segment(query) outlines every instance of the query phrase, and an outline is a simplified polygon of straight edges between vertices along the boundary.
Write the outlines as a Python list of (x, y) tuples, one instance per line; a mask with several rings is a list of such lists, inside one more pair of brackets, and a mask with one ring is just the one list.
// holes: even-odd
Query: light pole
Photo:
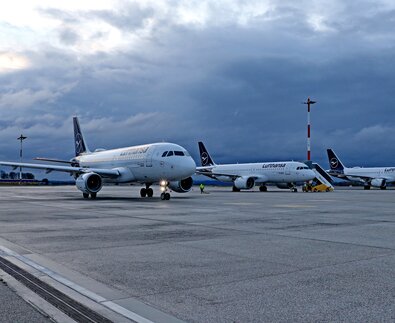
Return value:
[(303, 103), (306, 104), (308, 108), (307, 119), (307, 160), (310, 161), (311, 159), (311, 149), (310, 136), (311, 132), (310, 121), (310, 107), (311, 105), (316, 103), (316, 101), (312, 101), (309, 96), (306, 102)]
[[(27, 139), (27, 137), (22, 134), (21, 135), (19, 138), (16, 139), (20, 141), (20, 161), (22, 164), (23, 152), (23, 140)], [(19, 179), (22, 180), (22, 166), (20, 166)]]

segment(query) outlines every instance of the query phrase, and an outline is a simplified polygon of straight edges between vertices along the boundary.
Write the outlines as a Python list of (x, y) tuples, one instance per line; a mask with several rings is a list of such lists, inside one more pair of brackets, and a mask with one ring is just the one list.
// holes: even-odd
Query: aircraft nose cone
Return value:
[(189, 157), (187, 163), (186, 161), (185, 169), (187, 174), (188, 172), (188, 175), (186, 176), (190, 176), (194, 174), (196, 170), (196, 164), (194, 160), (190, 157)]
[(315, 178), (315, 174), (313, 170), (309, 170), (307, 176), (309, 179), (314, 179)]

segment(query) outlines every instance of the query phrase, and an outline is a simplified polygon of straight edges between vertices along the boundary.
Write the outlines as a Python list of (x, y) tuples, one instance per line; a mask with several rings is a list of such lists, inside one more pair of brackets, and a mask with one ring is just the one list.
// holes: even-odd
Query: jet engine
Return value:
[(371, 186), (383, 188), (386, 187), (386, 180), (384, 179), (378, 178), (374, 178), (376, 179), (372, 179), (370, 185), (371, 183)]
[(255, 186), (255, 181), (253, 177), (238, 177), (234, 182), (234, 186), (238, 189), (250, 189)]
[(193, 181), (192, 177), (189, 177), (180, 181), (173, 181), (169, 182), (168, 187), (172, 190), (179, 193), (185, 193), (190, 191), (192, 187), (193, 183)]
[(100, 191), (103, 185), (101, 176), (95, 173), (91, 172), (92, 173), (88, 173), (80, 175), (76, 180), (76, 185), (78, 189), (84, 193), (89, 194), (96, 193)]

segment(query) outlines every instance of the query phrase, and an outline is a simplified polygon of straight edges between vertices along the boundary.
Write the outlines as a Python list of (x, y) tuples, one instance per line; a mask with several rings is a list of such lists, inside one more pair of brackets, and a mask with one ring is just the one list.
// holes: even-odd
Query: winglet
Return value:
[(73, 117), (74, 133), (75, 151), (75, 155), (78, 156), (84, 153), (88, 153), (90, 152), (85, 142), (80, 126), (79, 121), (77, 117)]
[(211, 166), (215, 165), (215, 163), (211, 157), (209, 153), (203, 143), (204, 142), (198, 142), (199, 149), (200, 155), (201, 165), (204, 166)]

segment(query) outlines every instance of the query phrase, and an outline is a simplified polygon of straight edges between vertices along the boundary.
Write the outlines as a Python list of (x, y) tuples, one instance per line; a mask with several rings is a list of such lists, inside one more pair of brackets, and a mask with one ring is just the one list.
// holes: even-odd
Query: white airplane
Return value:
[(340, 160), (332, 149), (327, 149), (327, 151), (330, 168), (327, 172), (332, 176), (351, 181), (355, 181), (360, 182), (364, 184), (364, 189), (370, 189), (371, 186), (380, 188), (381, 189), (386, 189), (387, 183), (391, 183), (395, 182), (395, 167), (359, 167), (347, 168)]
[(202, 142), (198, 142), (202, 167), (197, 167), (196, 173), (224, 182), (233, 182), (233, 191), (239, 192), (242, 189), (252, 189), (256, 184), (260, 185), (260, 191), (263, 192), (267, 191), (266, 183), (275, 183), (280, 188), (288, 188), (297, 193), (296, 182), (303, 182), (313, 180), (316, 176), (314, 172), (304, 163), (292, 161), (277, 162), (255, 163), (227, 164), (216, 165)]
[(161, 184), (161, 200), (170, 200), (168, 189), (181, 193), (189, 192), (193, 183), (191, 175), (195, 173), (196, 165), (187, 150), (180, 146), (172, 143), (156, 143), (109, 150), (100, 149), (90, 152), (83, 137), (77, 117), (73, 117), (75, 146), (75, 157), (68, 161), (45, 158), (37, 158), (40, 160), (68, 164), (67, 166), (62, 166), (43, 164), (36, 164), (13, 162), (0, 162), (0, 165), (10, 166), (15, 169), (19, 167), (39, 169), (43, 169), (49, 172), (56, 171), (70, 173), (76, 180), (76, 186), (83, 194), (84, 199), (90, 196), (93, 200), (104, 184), (129, 183), (140, 183), (146, 186), (140, 190), (141, 197), (153, 197), (152, 184), (157, 183)]

